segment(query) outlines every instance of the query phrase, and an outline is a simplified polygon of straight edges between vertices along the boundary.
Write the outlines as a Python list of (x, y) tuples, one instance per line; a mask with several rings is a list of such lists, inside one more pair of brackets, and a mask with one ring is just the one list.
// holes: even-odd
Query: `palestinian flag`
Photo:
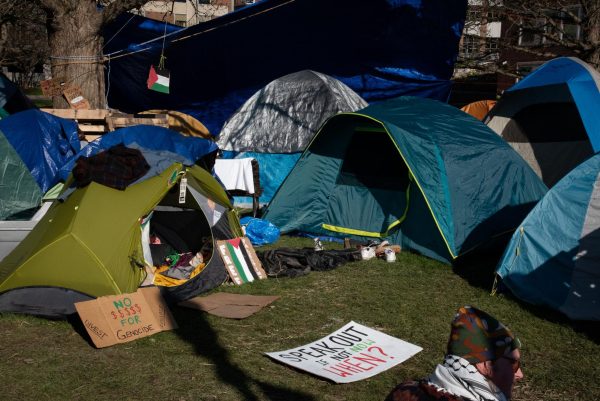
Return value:
[(226, 268), (233, 282), (238, 285), (260, 279), (266, 278), (266, 274), (261, 265), (251, 244), (246, 237), (220, 241), (217, 241), (217, 246)]
[(164, 69), (156, 68), (156, 70), (154, 66), (151, 66), (147, 82), (148, 89), (168, 94), (169, 92), (169, 88), (170, 74), (168, 70)]

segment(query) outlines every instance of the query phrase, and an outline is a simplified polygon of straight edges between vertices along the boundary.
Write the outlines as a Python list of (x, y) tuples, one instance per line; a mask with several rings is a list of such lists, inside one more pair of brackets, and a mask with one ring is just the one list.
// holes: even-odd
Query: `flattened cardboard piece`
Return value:
[(93, 300), (75, 303), (75, 307), (87, 331), (96, 347), (101, 348), (120, 343), (128, 342), (160, 332), (177, 328), (177, 325), (157, 287), (139, 288), (135, 293), (101, 297)]
[(62, 86), (59, 81), (51, 79), (47, 79), (47, 80), (40, 81), (40, 84), (42, 92), (44, 96), (60, 96), (63, 94), (63, 90)]
[(251, 243), (247, 237), (240, 237), (232, 239), (217, 241), (217, 247), (230, 277), (234, 284), (239, 285), (259, 279), (266, 279), (267, 276), (257, 256)]
[(64, 89), (62, 93), (72, 109), (91, 109), (90, 105), (87, 99), (84, 98), (82, 91), (80, 87), (75, 85), (70, 85)]
[(421, 351), (421, 347), (352, 321), (343, 327), (319, 340), (299, 347), (277, 352), (267, 352), (266, 355), (278, 361), (296, 368), (330, 380), (336, 383), (348, 383), (372, 377), (405, 361)]
[(216, 293), (208, 296), (200, 297), (196, 297), (186, 301), (179, 303), (180, 306), (187, 307), (194, 309), (198, 309), (217, 316), (235, 319), (241, 319), (246, 318), (254, 314), (270, 304), (280, 298), (279, 296), (262, 296), (224, 293)]

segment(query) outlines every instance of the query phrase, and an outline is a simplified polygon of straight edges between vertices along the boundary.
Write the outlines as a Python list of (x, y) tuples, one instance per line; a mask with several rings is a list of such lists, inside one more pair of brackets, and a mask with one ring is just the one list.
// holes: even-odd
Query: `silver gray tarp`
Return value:
[(219, 136), (218, 144), (221, 149), (241, 152), (282, 153), (291, 153), (303, 151), (321, 125), (330, 117), (340, 112), (350, 112), (365, 108), (368, 104), (357, 94), (342, 82), (328, 75), (309, 70), (303, 70), (274, 80), (256, 93), (249, 99), (227, 120)]

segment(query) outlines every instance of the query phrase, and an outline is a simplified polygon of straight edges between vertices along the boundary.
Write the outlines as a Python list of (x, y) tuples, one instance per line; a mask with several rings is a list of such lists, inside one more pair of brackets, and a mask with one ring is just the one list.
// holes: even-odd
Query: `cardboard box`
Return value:
[(98, 349), (116, 344), (128, 342), (155, 334), (159, 332), (178, 328), (176, 323), (157, 287), (146, 287), (138, 289), (135, 293), (101, 297), (94, 300), (76, 303), (75, 307), (84, 325), (94, 344)]

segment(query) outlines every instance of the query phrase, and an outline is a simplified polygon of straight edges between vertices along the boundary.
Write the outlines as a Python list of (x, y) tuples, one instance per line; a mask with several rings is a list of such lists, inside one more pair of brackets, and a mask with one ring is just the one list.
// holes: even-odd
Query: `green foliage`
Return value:
[[(515, 400), (600, 400), (600, 387), (594, 383), (600, 375), (600, 346), (598, 338), (593, 338), (594, 328), (582, 327), (546, 310), (529, 307), (505, 296), (490, 296), (490, 288), (475, 286), (467, 275), (475, 269), (464, 269), (459, 276), (451, 267), (413, 254), (402, 253), (394, 264), (378, 260), (350, 263), (328, 272), (316, 272), (294, 279), (274, 278), (238, 287), (224, 286), (214, 290), (236, 293), (282, 296), (279, 300), (259, 313), (244, 320), (230, 320), (175, 306), (173, 312), (180, 328), (136, 341), (103, 349), (96, 349), (90, 345), (80, 322), (54, 321), (8, 314), (0, 316), (0, 361), (0, 374), (6, 384), (2, 391), (2, 399), (45, 400), (67, 399), (77, 400), (383, 400), (394, 385), (405, 379), (425, 377), (443, 357), (451, 320), (456, 309), (463, 304), (471, 304), (488, 312), (509, 326), (523, 341), (523, 367), (526, 378), (517, 385)], [(272, 361), (262, 353), (295, 347), (323, 337), (351, 320), (360, 323), (423, 347), (423, 351), (402, 364), (372, 378), (351, 384), (337, 385)], [(278, 243), (267, 248), (312, 246), (312, 239), (283, 237)], [(481, 269), (491, 274), (490, 265), (481, 263)], [(326, 249), (340, 246), (325, 242)]]

